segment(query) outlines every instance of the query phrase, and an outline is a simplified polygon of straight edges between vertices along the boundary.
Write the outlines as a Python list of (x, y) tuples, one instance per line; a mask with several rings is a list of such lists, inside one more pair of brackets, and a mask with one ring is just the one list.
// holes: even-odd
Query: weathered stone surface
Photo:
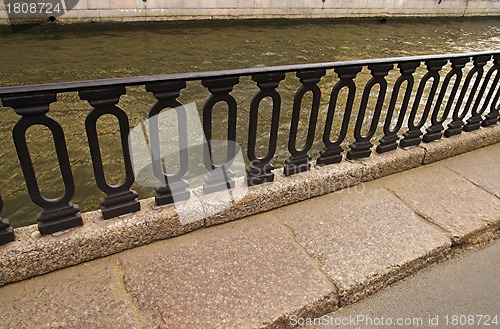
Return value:
[(500, 171), (500, 143), (486, 148), (482, 148), (472, 152), (449, 159), (443, 162), (443, 165), (456, 172), (475, 184), (500, 198), (500, 180), (496, 177)]
[(125, 283), (128, 291), (134, 296), (140, 310), (160, 314), (166, 328), (253, 328), (272, 323), (285, 323), (286, 316), (292, 314), (320, 314), (327, 309), (334, 309), (336, 304), (335, 289), (322, 272), (313, 265), (305, 252), (296, 244), (291, 235), (268, 214), (262, 214), (246, 220), (200, 230), (191, 234), (157, 243), (120, 254), (124, 270)]
[(425, 154), (425, 150), (421, 148), (415, 147), (414, 148), (404, 149), (399, 148), (393, 151), (382, 154), (373, 153), (369, 158), (359, 159), (361, 160), (354, 160), (364, 165), (362, 177), (362, 181), (364, 182), (380, 178), (389, 175), (414, 168), (422, 165)]
[(487, 229), (491, 226), (498, 226), (500, 222), (500, 200), (455, 173), (441, 164), (433, 164), (388, 177), (382, 178), (379, 182), (391, 190), (407, 204), (423, 217), (444, 229), (452, 239), (454, 243), (462, 243)]
[(447, 253), (451, 244), (450, 241), (442, 231), (426, 222), (392, 194), (375, 182), (371, 182), (276, 210), (281, 221), (292, 228), (300, 244), (321, 263), (321, 267), (336, 285), (343, 304), (352, 302), (410, 273)]
[(172, 205), (153, 209), (153, 199), (141, 200), (141, 211), (106, 221), (102, 220), (100, 210), (83, 214), (84, 225), (64, 232), (46, 236), (40, 236), (35, 225), (16, 229), (16, 242), (0, 247), (0, 285), (20, 280), (115, 253), (158, 240), (167, 238), (191, 231), (204, 225), (202, 220), (186, 225), (181, 224)]
[(426, 150), (426, 153), (423, 164), (427, 164), (448, 158), (483, 147), (497, 143), (500, 143), (500, 126), (498, 124), (490, 127), (482, 128), (478, 130), (470, 132), (463, 132), (459, 135), (454, 136), (450, 138), (442, 138), (439, 140), (428, 143), (421, 143), (420, 146)]
[[(205, 219), (205, 225), (208, 226), (219, 224), (237, 219), (257, 213), (266, 211), (313, 197), (325, 194), (358, 184), (362, 181), (365, 167), (363, 164), (344, 161), (340, 163), (328, 166), (318, 167), (312, 166), (310, 171), (305, 172), (287, 177), (282, 174), (282, 168), (275, 170), (275, 182), (262, 184), (245, 189), (243, 198), (233, 203), (232, 207), (229, 208)], [(237, 181), (236, 187), (237, 193), (242, 193), (243, 189), (241, 181)], [(215, 204), (217, 200), (211, 201)]]
[(62, 270), (48, 275), (13, 284), (0, 288), (0, 327), (5, 328), (27, 329), (40, 328), (80, 328), (84, 329), (93, 328), (141, 328), (143, 320), (134, 308), (133, 302), (126, 295), (120, 276), (119, 264), (114, 260), (110, 258)]

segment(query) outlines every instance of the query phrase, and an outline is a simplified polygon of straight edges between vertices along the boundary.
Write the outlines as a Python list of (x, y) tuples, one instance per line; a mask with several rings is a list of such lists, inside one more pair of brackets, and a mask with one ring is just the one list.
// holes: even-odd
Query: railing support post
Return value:
[[(397, 80), (394, 87), (386, 116), (384, 127), (384, 136), (379, 140), (380, 144), (378, 145), (376, 150), (379, 154), (395, 150), (398, 146), (397, 141), (399, 140), (398, 133), (402, 126), (411, 96), (414, 84), (414, 80), (413, 73), (415, 72), (416, 68), (420, 66), (420, 62), (416, 61), (404, 62), (398, 64), (398, 69), (399, 67), (401, 75)], [(395, 127), (391, 129), (392, 121), (401, 86), (406, 81), (407, 83), (403, 99)]]
[[(420, 81), (417, 92), (413, 101), (412, 109), (408, 121), (408, 130), (403, 135), (404, 137), (399, 144), (401, 148), (412, 146), (418, 146), (421, 142), (422, 128), (426, 122), (439, 84), (440, 77), (439, 72), (448, 61), (446, 60), (429, 60), (425, 61), (428, 71)], [(426, 104), (420, 120), (417, 124), (414, 122), (418, 112), (420, 103), (427, 83), (432, 77), (431, 89), (425, 104)]]
[[(490, 72), (496, 71), (496, 75), (493, 83), (492, 84), (491, 90), (488, 96), (488, 100), (489, 99), (493, 96), (490, 106), (490, 111), (485, 117), (481, 124), (483, 127), (487, 127), (496, 124), (499, 120), (500, 113), (499, 112), (500, 108), (500, 104), (498, 104), (500, 97), (500, 83), (499, 85), (500, 77), (500, 54), (493, 55), (493, 66), (490, 70)], [(488, 102), (486, 102), (484, 107), (488, 106)], [(495, 90), (496, 88), (496, 93), (493, 97)]]
[[(354, 100), (355, 99), (356, 87), (354, 79), (358, 73), (362, 70), (361, 66), (336, 67), (335, 71), (340, 79), (335, 85), (332, 90), (329, 103), (327, 116), (323, 136), (323, 142), (325, 146), (320, 152), (320, 155), (316, 162), (318, 166), (340, 163), (342, 159), (342, 152), (344, 151), (341, 145), (345, 139), (347, 134)], [(348, 95), (342, 122), (341, 130), (336, 140), (331, 141), (331, 133), (335, 115), (339, 93), (344, 88), (348, 88)]]
[[(287, 177), (288, 176), (309, 170), (311, 165), (309, 162), (312, 158), (307, 154), (313, 144), (318, 114), (321, 98), (321, 91), (317, 84), (320, 80), (322, 76), (326, 75), (326, 70), (313, 70), (309, 71), (300, 71), (296, 74), (299, 78), (302, 84), (302, 85), (296, 93), (294, 99), (292, 117), (289, 136), (288, 149), (291, 155), (285, 162), (284, 173)], [(309, 121), (308, 132), (305, 146), (299, 151), (296, 146), (296, 140), (303, 96), (310, 91), (313, 93), (313, 98)]]
[[(104, 198), (101, 202), (103, 219), (108, 219), (140, 210), (140, 206), (137, 193), (130, 189), (134, 181), (134, 175), (131, 160), (128, 139), (130, 129), (127, 114), (117, 106), (120, 97), (126, 93), (125, 87), (121, 86), (79, 91), (80, 99), (87, 100), (94, 109), (90, 111), (86, 119), (85, 123), (97, 186), (106, 194)], [(125, 173), (125, 180), (121, 185), (115, 186), (108, 184), (106, 181), (99, 143), (97, 128), (97, 119), (106, 114), (112, 115), (118, 119)]]
[[(351, 160), (370, 156), (372, 144), (371, 139), (376, 131), (381, 113), (385, 98), (387, 87), (387, 82), (385, 78), (390, 70), (393, 69), (393, 64), (374, 64), (368, 66), (372, 74), (372, 78), (367, 83), (364, 90), (357, 118), (354, 132), (355, 142), (350, 145), (350, 149), (347, 154), (347, 158)], [(371, 121), (369, 130), (364, 137), (361, 132), (369, 99), (371, 90), (377, 83), (380, 87), (375, 108), (373, 112), (373, 116)]]
[[(161, 182), (162, 186), (156, 189), (155, 201), (157, 205), (163, 205), (189, 199), (190, 195), (188, 188), (188, 184), (183, 178), (188, 168), (188, 146), (187, 123), (187, 116), (185, 108), (176, 98), (180, 96), (180, 91), (186, 87), (186, 81), (172, 81), (174, 82), (152, 83), (146, 85), (146, 90), (154, 95), (158, 101), (152, 108), (149, 113), (149, 124), (153, 171), (156, 177)], [(173, 174), (168, 174), (163, 172), (161, 153), (160, 147), (159, 124), (158, 116), (164, 108), (171, 108), (176, 111), (177, 116), (179, 143), (179, 150), (180, 166), (178, 171)]]
[[(267, 73), (265, 74), (259, 74), (252, 76), (252, 80), (256, 82), (260, 90), (251, 101), (250, 108), (250, 114), (248, 134), (248, 141), (247, 154), (251, 164), (246, 168), (247, 176), (247, 185), (250, 186), (258, 185), (267, 182), (272, 182), (274, 179), (274, 173), (271, 171), (275, 168), (270, 162), (274, 156), (277, 146), (277, 141), (281, 103), (281, 98), (276, 89), (279, 85), (280, 81), (285, 78), (285, 73)], [(268, 150), (266, 155), (262, 157), (256, 157), (256, 144), (259, 106), (261, 101), (266, 97), (271, 97), (273, 104), (272, 115)]]
[[(471, 113), (471, 117), (467, 119), (467, 123), (464, 125), (463, 130), (467, 132), (479, 129), (481, 125), (482, 117), (481, 115), (485, 108), (481, 109), (479, 106), (482, 97), (486, 88), (488, 81), (486, 80), (483, 81), (483, 85), (477, 94), (477, 90), (480, 86), (482, 77), (484, 73), (484, 67), (491, 58), (491, 54), (486, 56), (477, 56), (473, 57), (474, 68), (477, 72), (477, 76), (474, 84), (473, 89), (466, 105), (467, 110), (470, 106)], [(476, 100), (472, 106), (471, 105), (474, 97)]]
[[(235, 85), (239, 83), (239, 78), (231, 78), (206, 79), (202, 81), (202, 84), (209, 89), (212, 94), (205, 104), (203, 110), (203, 123), (204, 133), (207, 140), (208, 147), (204, 147), (204, 160), (205, 166), (209, 173), (204, 177), (205, 183), (203, 186), (204, 193), (211, 193), (230, 189), (234, 187), (235, 183), (233, 179), (234, 175), (229, 168), (233, 161), (236, 154), (235, 144), (236, 140), (237, 108), (237, 102), (230, 93), (233, 89)], [(213, 164), (212, 125), (212, 120), (213, 108), (219, 102), (225, 102), (228, 107), (227, 138), (226, 161), (219, 165)]]
[[(56, 100), (56, 94), (52, 92), (32, 94), (28, 96), (19, 96), (7, 97), (1, 98), (4, 106), (12, 107), (21, 118), (14, 127), (13, 132), (13, 138), (29, 194), (33, 202), (44, 210), (37, 216), (38, 228), (41, 234), (49, 234), (82, 225), (82, 220), (78, 206), (70, 203), (75, 191), (75, 187), (63, 130), (59, 123), (46, 114), (49, 110), (49, 105)], [(26, 133), (27, 129), (35, 125), (41, 125), (47, 127), (52, 133), (60, 170), (65, 188), (65, 193), (60, 197), (56, 199), (48, 199), (42, 196), (37, 181), (32, 161), (27, 144), (26, 137)]]
[[(444, 80), (434, 109), (431, 118), (431, 126), (426, 129), (426, 133), (423, 137), (423, 141), (427, 143), (442, 138), (443, 123), (447, 118), (451, 109), (462, 79), (462, 70), (469, 61), (469, 57), (464, 57), (462, 58), (455, 58), (451, 60), (452, 69), (446, 76)], [(438, 117), (448, 86), (454, 75), (456, 79), (453, 85), (451, 93), (448, 98), (446, 107), (441, 117), (439, 119)]]

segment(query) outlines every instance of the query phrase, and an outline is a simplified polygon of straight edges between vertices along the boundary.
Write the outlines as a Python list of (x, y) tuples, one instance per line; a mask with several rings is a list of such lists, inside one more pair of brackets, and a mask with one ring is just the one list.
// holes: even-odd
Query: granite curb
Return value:
[[(102, 220), (100, 210), (83, 214), (84, 226), (61, 233), (41, 237), (38, 233), (35, 225), (16, 229), (16, 241), (4, 246), (0, 246), (0, 285), (25, 279), (150, 243), (184, 234), (206, 226), (224, 223), (339, 190), (382, 177), (403, 171), (489, 145), (500, 142), (500, 124), (449, 138), (444, 138), (434, 142), (407, 149), (401, 149), (381, 155), (375, 154), (364, 160), (351, 161), (347, 160), (335, 165), (320, 167), (312, 166), (310, 171), (285, 178), (280, 169), (275, 170), (276, 178), (274, 182), (248, 188), (246, 195), (228, 209), (210, 217), (184, 225), (180, 222), (174, 206), (155, 207), (152, 199), (141, 200), (141, 212), (106, 221)], [(200, 191), (193, 191), (193, 200), (201, 196)], [(217, 204), (203, 204), (199, 202), (202, 207), (217, 207)], [(190, 210), (194, 215), (200, 211), (194, 207)], [(241, 179), (238, 184), (243, 185)]]

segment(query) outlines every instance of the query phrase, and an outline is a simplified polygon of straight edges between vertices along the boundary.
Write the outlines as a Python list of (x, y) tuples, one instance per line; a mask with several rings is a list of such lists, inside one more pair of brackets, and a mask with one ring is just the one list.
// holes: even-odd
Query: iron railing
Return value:
[[(75, 192), (75, 185), (62, 126), (48, 114), (50, 104), (57, 101), (57, 94), (75, 91), (93, 107), (86, 119), (85, 126), (97, 185), (105, 194), (101, 207), (103, 218), (107, 219), (139, 210), (138, 194), (130, 189), (135, 180), (127, 137), (130, 129), (128, 116), (117, 104), (129, 86), (142, 86), (158, 100), (148, 113), (152, 119), (165, 108), (183, 109), (178, 99), (188, 81), (199, 81), (211, 93), (203, 108), (203, 129), (208, 141), (212, 135), (212, 110), (217, 103), (224, 102), (228, 106), (227, 137), (231, 142), (236, 140), (238, 102), (231, 93), (242, 77), (249, 75), (260, 89), (251, 101), (249, 113), (247, 155), (249, 162), (247, 169), (247, 185), (251, 186), (274, 181), (272, 160), (276, 153), (278, 129), (282, 99), (277, 88), (286, 75), (294, 72), (302, 84), (294, 96), (288, 140), (289, 158), (285, 161), (284, 174), (288, 176), (309, 170), (311, 165), (310, 151), (314, 141), (321, 94), (318, 84), (328, 70), (332, 70), (339, 76), (331, 92), (322, 139), (324, 146), (316, 160), (316, 165), (323, 166), (341, 162), (345, 151), (343, 146), (351, 120), (356, 92), (356, 77), (365, 66), (371, 71), (371, 77), (362, 91), (354, 129), (354, 142), (349, 145), (346, 155), (347, 159), (356, 159), (370, 156), (374, 143), (374, 137), (379, 122), (383, 122), (383, 137), (379, 139), (375, 152), (382, 153), (392, 151), (398, 147), (406, 147), (447, 137), (493, 125), (499, 120), (500, 74), (500, 51), (477, 53), (408, 57), (257, 68), (150, 76), (27, 86), (0, 88), (0, 97), (4, 106), (13, 108), (20, 117), (13, 129), (13, 138), (30, 198), (42, 210), (37, 218), (40, 234), (48, 234), (82, 225), (79, 207), (71, 203)], [(43, 125), (51, 131), (65, 192), (58, 199), (48, 199), (41, 194), (26, 139), (26, 130), (33, 125)], [(105, 113), (116, 117), (121, 138), (121, 146), (125, 168), (125, 178), (121, 185), (111, 185), (106, 181), (96, 123)], [(188, 149), (181, 149), (179, 170), (174, 174), (164, 174), (160, 157), (151, 155), (155, 177), (166, 182), (166, 186), (156, 189), (156, 205), (172, 203), (175, 197), (185, 199), (190, 197), (189, 186), (183, 179), (187, 167)], [(259, 158), (256, 154), (258, 119), (261, 102), (266, 97), (273, 101), (267, 153)], [(296, 144), (303, 97), (307, 93), (313, 96), (305, 145), (299, 149)], [(206, 182), (203, 190), (207, 193), (233, 186), (230, 175), (213, 174)], [(347, 99), (339, 131), (333, 131), (338, 136), (332, 141), (333, 121), (338, 106), (338, 98), (342, 90), (347, 90)], [(6, 243), (13, 240), (14, 236), (8, 222), (0, 221), (0, 243)], [(368, 127), (363, 127), (372, 90), (378, 85), (376, 105), (370, 109), (372, 116)], [(389, 96), (386, 76), (397, 67), (399, 75)], [(425, 75), (417, 82), (414, 73), (423, 63), (427, 69)], [(151, 134), (151, 152), (161, 147), (159, 137)], [(210, 146), (208, 146), (207, 170), (219, 167), (210, 159)], [(179, 133), (180, 145), (186, 137), (180, 129)], [(440, 73), (444, 67), (448, 67), (443, 81)], [(466, 74), (464, 69), (468, 63), (473, 66)], [(182, 110), (177, 110), (178, 120), (182, 120)], [(387, 108), (383, 108), (386, 97), (390, 97)], [(235, 152), (228, 147), (228, 158)], [(450, 93), (449, 84), (454, 79)], [(0, 213), (3, 205), (0, 197)], [(426, 106), (421, 110), (422, 101)]]

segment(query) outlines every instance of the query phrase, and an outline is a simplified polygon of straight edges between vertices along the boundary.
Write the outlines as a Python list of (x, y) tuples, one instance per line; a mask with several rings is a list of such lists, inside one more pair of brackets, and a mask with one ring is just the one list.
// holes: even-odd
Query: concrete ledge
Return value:
[[(360, 183), (396, 173), (447, 157), (470, 151), (474, 149), (496, 143), (500, 141), (500, 124), (471, 132), (405, 150), (398, 150), (381, 155), (374, 154), (370, 158), (359, 161), (344, 161), (339, 164), (317, 168), (313, 166), (311, 171), (289, 177), (283, 176), (282, 169), (277, 169), (275, 182), (248, 188), (247, 194), (230, 208), (208, 218), (184, 225), (180, 222), (174, 206), (154, 207), (152, 198), (141, 201), (142, 211), (107, 221), (101, 219), (100, 210), (83, 214), (84, 226), (69, 230), (63, 233), (41, 237), (37, 232), (36, 225), (15, 229), (17, 241), (0, 247), (0, 285), (21, 280), (146, 244), (190, 232), (199, 228), (227, 222), (356, 185)], [(193, 191), (194, 205), (199, 197), (199, 207), (218, 207), (218, 203), (211, 204), (202, 199), (200, 191)], [(195, 207), (189, 210), (194, 218), (199, 214), (199, 209)], [(242, 181), (237, 182), (241, 187)]]

